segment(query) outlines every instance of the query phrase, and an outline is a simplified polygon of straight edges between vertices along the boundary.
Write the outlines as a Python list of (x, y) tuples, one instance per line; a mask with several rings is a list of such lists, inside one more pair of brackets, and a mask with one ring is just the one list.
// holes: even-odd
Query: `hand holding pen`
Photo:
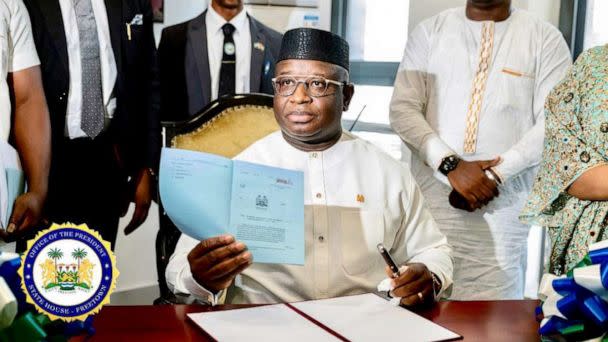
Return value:
[(387, 264), (386, 271), (387, 276), (391, 278), (391, 287), (394, 289), (388, 294), (394, 297), (401, 297), (400, 304), (404, 306), (411, 306), (420, 305), (429, 302), (433, 302), (435, 297), (433, 279), (431, 273), (425, 265), (421, 263), (411, 263), (399, 268), (385, 247), (381, 243), (377, 246), (380, 253)]

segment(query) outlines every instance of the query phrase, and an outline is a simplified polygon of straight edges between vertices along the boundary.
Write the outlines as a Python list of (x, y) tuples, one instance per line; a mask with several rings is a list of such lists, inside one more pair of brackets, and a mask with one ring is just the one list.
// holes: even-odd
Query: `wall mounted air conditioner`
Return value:
[(308, 7), (317, 8), (319, 4), (319, 0), (245, 0), (244, 4), (261, 5), (283, 6), (298, 7)]

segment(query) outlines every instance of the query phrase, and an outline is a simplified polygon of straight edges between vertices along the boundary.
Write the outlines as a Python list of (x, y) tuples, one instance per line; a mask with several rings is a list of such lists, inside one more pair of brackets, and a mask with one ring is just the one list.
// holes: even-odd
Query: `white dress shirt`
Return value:
[(0, 139), (7, 141), (11, 130), (11, 103), (9, 95), (9, 88), (7, 82), (7, 74), (29, 68), (40, 64), (33, 39), (32, 34), (29, 15), (25, 6), (21, 0), (0, 0), (0, 73), (1, 78), (0, 83)]
[[(63, 20), (67, 46), (69, 69), (69, 90), (66, 114), (66, 136), (72, 139), (88, 136), (81, 128), (82, 96), (81, 61), (79, 34), (75, 13), (72, 0), (59, 0)], [(116, 99), (113, 94), (117, 76), (117, 68), (111, 41), (106, 8), (103, 0), (91, 0), (95, 18), (99, 43), (100, 55), (102, 88), (106, 122), (113, 117), (116, 107)]]
[[(411, 163), (412, 171), (439, 226), (453, 248), (454, 266), (454, 285), (450, 298), (461, 300), (520, 299), (524, 296), (527, 239), (529, 227), (519, 222), (518, 217), (532, 185), (534, 175), (542, 154), (544, 133), (544, 100), (550, 91), (564, 75), (571, 62), (569, 50), (561, 34), (557, 29), (524, 11), (513, 9), (508, 19), (497, 23), (473, 21), (466, 17), (464, 7), (445, 11), (422, 22), (410, 35), (396, 79), (394, 91), (390, 106), (390, 120), (393, 128), (413, 151)], [(504, 180), (504, 185), (499, 187), (500, 195), (483, 208), (472, 213), (452, 208), (447, 200), (452, 189), (446, 177), (437, 171), (442, 159), (450, 154), (457, 154), (466, 160), (492, 159), (500, 155), (503, 161), (495, 168)], [(465, 153), (465, 134), (470, 104), (474, 93), (481, 95), (476, 99), (480, 105), (474, 153)], [(492, 27), (492, 53), (483, 54), (482, 35), (482, 27)], [(473, 87), (473, 80), (486, 79), (484, 84)], [(489, 64), (482, 64), (485, 57), (489, 57)]]
[[(244, 8), (240, 13), (229, 21), (235, 28), (233, 35), (236, 51), (236, 67), (235, 74), (236, 78), (235, 93), (249, 93), (250, 87), (251, 52), (252, 44), (249, 20), (246, 10)], [(223, 53), (224, 37), (222, 26), (228, 22), (221, 16), (209, 5), (206, 16), (207, 45), (211, 83), (211, 100), (217, 99), (219, 88), (219, 78)]]
[[(279, 131), (257, 142), (235, 158), (237, 159), (304, 172), (305, 190), (305, 265), (260, 264), (254, 263), (239, 276), (224, 296), (227, 303), (264, 303), (287, 302), (334, 297), (375, 291), (377, 284), (386, 277), (385, 270), (386, 265), (376, 248), (378, 243), (383, 243), (389, 250), (397, 263), (422, 262), (441, 279), (444, 290), (452, 284), (452, 260), (446, 238), (438, 229), (430, 213), (426, 208), (420, 191), (407, 168), (366, 141), (345, 134), (337, 144), (322, 152), (304, 152), (296, 149), (287, 143)], [(203, 301), (210, 301), (209, 293), (192, 278), (186, 254), (199, 242), (183, 234), (170, 261), (166, 273), (169, 286), (177, 294), (192, 295)]]

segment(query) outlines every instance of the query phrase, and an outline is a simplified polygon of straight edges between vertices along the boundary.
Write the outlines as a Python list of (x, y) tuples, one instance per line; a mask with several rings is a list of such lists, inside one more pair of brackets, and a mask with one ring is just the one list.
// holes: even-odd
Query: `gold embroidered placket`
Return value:
[(479, 116), (482, 106), (483, 98), (490, 67), (493, 49), (494, 31), (494, 22), (484, 22), (482, 28), (482, 33), (479, 52), (479, 62), (476, 75), (474, 79), (466, 120), (466, 127), (464, 143), (464, 154), (470, 154), (475, 153), (476, 149), (477, 137), (479, 121)]

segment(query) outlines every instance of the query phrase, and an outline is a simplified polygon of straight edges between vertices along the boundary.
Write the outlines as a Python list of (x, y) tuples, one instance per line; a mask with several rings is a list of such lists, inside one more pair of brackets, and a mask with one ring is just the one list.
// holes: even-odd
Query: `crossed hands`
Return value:
[(492, 180), (486, 175), (485, 171), (499, 164), (502, 160), (498, 157), (492, 160), (470, 161), (461, 160), (456, 168), (447, 175), (448, 179), (454, 190), (449, 196), (450, 204), (454, 207), (472, 212), (486, 205), (499, 195), (496, 181)]

